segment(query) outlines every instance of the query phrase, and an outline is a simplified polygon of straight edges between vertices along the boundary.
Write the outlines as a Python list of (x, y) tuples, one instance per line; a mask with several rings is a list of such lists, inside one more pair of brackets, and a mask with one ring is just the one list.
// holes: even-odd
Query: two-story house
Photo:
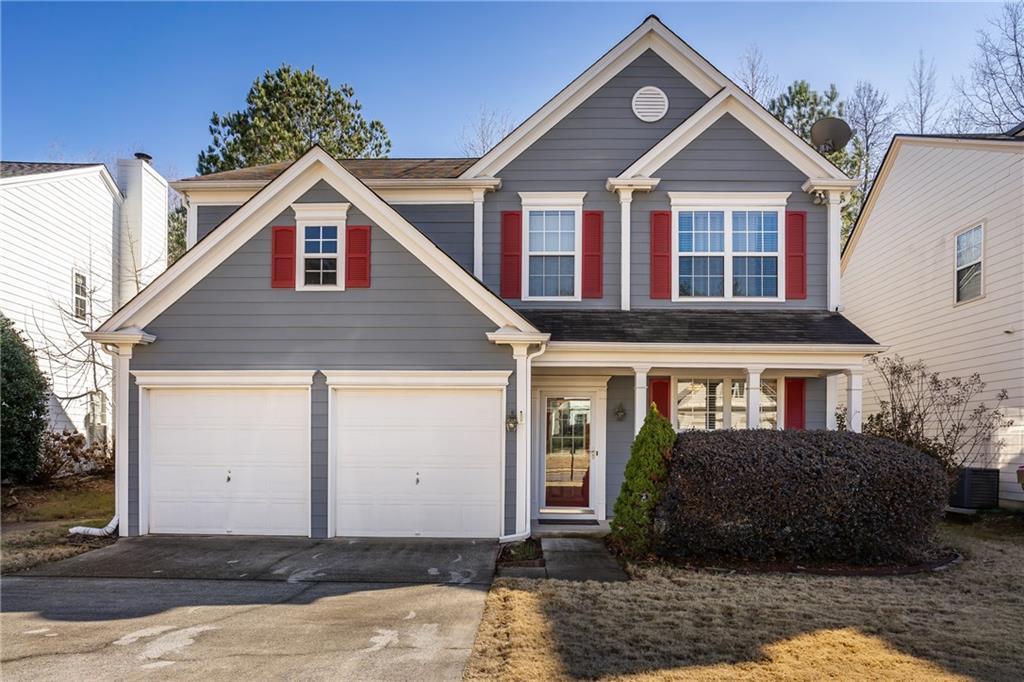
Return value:
[(0, 310), (23, 333), (35, 349), (38, 363), (50, 382), (49, 425), (52, 430), (79, 430), (92, 441), (109, 438), (110, 358), (80, 336), (83, 330), (93, 329), (166, 267), (167, 183), (151, 165), (148, 156), (139, 153), (136, 158), (118, 160), (116, 180), (102, 163), (0, 162)]
[(524, 537), (539, 523), (571, 520), (600, 523), (611, 515), (633, 438), (651, 401), (680, 428), (825, 428), (834, 412), (838, 374), (848, 374), (853, 427), (858, 426), (862, 359), (880, 348), (838, 312), (840, 205), (852, 182), (652, 16), (480, 159), (335, 160), (317, 147), (292, 162), (212, 174), (173, 183), (189, 200), (189, 252), (91, 336), (115, 347), (122, 372), (117, 430), (129, 449), (118, 452), (118, 511), (128, 533), (213, 533), (348, 536)]
[[(840, 261), (846, 314), (863, 329), (909, 360), (923, 360), (929, 369), (945, 377), (979, 374), (988, 386), (971, 408), (981, 401), (993, 406), (1001, 389), (1009, 392), (1001, 408), (1014, 423), (999, 430), (966, 466), (999, 469), (998, 495), (1001, 506), (1024, 506), (1024, 491), (1017, 477), (1017, 469), (1024, 466), (1024, 123), (1005, 134), (895, 136)], [(870, 365), (865, 373), (863, 407), (866, 414), (875, 413), (886, 396), (884, 385)]]

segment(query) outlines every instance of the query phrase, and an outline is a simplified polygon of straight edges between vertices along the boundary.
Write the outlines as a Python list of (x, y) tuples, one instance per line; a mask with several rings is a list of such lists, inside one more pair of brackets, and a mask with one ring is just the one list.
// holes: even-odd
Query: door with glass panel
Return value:
[(547, 508), (566, 509), (585, 509), (591, 507), (591, 461), (596, 454), (591, 447), (592, 401), (589, 397), (545, 397), (544, 491), (542, 505)]

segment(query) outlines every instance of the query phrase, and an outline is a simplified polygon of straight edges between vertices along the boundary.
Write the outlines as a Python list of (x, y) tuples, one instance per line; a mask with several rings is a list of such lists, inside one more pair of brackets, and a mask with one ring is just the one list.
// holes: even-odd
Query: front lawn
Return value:
[(694, 571), (663, 566), (632, 569), (633, 581), (626, 583), (574, 583), (558, 581), (499, 580), (493, 585), (466, 675), (468, 679), (546, 680), (580, 678), (778, 680), (851, 679), (1018, 679), (1024, 664), (1024, 572), (1024, 515), (1000, 513), (971, 523), (943, 522), (940, 540), (963, 551), (966, 561), (942, 572), (908, 576), (846, 577)]
[(113, 515), (114, 505), (114, 486), (111, 478), (76, 478), (70, 477), (46, 486), (28, 486), (4, 487), (2, 495), (3, 515), (0, 536), (0, 571), (5, 574), (30, 568), (40, 564), (69, 557), (114, 542), (109, 538), (70, 538), (66, 531), (73, 526), (105, 526)]

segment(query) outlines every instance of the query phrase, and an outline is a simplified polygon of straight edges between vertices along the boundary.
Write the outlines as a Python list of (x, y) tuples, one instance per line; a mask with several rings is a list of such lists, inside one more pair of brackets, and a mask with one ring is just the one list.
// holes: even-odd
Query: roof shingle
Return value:
[(79, 168), (103, 165), (99, 163), (66, 163), (42, 162), (0, 161), (0, 177), (17, 177), (31, 175), (57, 172)]
[[(457, 178), (477, 160), (476, 158), (384, 158), (380, 159), (339, 159), (340, 163), (356, 177), (362, 180), (369, 179), (448, 179)], [(255, 181), (270, 182), (291, 165), (292, 161), (287, 161), (190, 177), (180, 180), (190, 182), (221, 181)]]

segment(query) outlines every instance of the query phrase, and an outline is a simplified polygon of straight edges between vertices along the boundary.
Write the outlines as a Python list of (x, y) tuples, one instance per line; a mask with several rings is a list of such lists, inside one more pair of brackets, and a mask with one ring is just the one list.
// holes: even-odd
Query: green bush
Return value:
[(652, 405), (641, 428), (632, 445), (630, 457), (625, 470), (625, 478), (614, 507), (614, 517), (610, 523), (612, 540), (624, 554), (637, 558), (650, 555), (656, 547), (656, 539), (654, 511), (658, 502), (667, 472), (667, 465), (675, 435), (670, 422), (660, 415), (656, 408)]
[(660, 551), (668, 555), (771, 561), (874, 563), (917, 560), (929, 549), (948, 494), (948, 478), (941, 464), (930, 456), (888, 439), (849, 432), (817, 431), (733, 430), (683, 433), (678, 436), (668, 467), (668, 475), (656, 514), (658, 526), (662, 530)]
[(0, 461), (0, 478), (17, 482), (24, 482), (32, 479), (38, 466), (42, 436), (46, 426), (48, 395), (48, 382), (38, 367), (34, 352), (8, 318), (0, 315), (0, 404), (0, 437), (2, 441), (2, 457)]

